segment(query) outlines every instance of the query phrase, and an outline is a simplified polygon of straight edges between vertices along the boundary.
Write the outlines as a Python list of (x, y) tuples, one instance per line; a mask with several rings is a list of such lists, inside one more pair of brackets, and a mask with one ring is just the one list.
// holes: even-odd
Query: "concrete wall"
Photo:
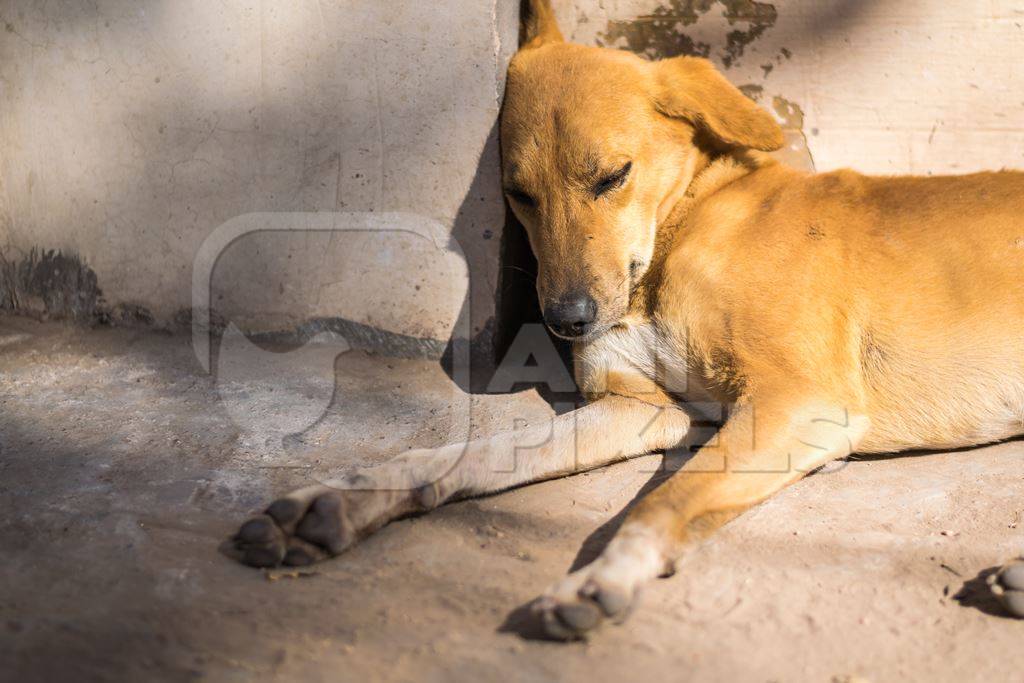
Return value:
[(1024, 6), (1010, 0), (951, 2), (944, 0), (778, 0), (772, 3), (748, 0), (553, 0), (563, 31), (578, 42), (623, 47), (654, 57), (694, 54), (710, 57), (736, 85), (775, 114), (788, 130), (790, 145), (785, 157), (795, 163), (823, 170), (848, 167), (871, 173), (958, 173), (1004, 167), (1024, 167), (1024, 73), (1019, 64), (1024, 44)]
[[(244, 216), (253, 229), (301, 228), (287, 232), (250, 234), (230, 244), (216, 263), (211, 302), (217, 313), (248, 330), (288, 329), (312, 318), (341, 318), (423, 343), (433, 354), (453, 332), (486, 346), (499, 284), (499, 246), (504, 217), (499, 185), (495, 129), (506, 61), (515, 47), (518, 0), (288, 0), (132, 0), (0, 1), (0, 288), (0, 306), (167, 324), (188, 320), (194, 259), (224, 223)], [(790, 139), (783, 156), (796, 165), (823, 170), (846, 166), (877, 173), (941, 173), (1024, 165), (1024, 70), (1019, 69), (1024, 11), (1008, 0), (951, 3), (943, 0), (554, 0), (565, 33), (579, 42), (623, 47), (654, 57), (696, 53), (711, 57), (734, 83), (780, 118)], [(375, 212), (391, 233), (302, 231), (303, 212)], [(413, 234), (389, 212), (411, 212), (436, 229), (429, 240)]]
[[(313, 317), (345, 318), (386, 331), (428, 340), (447, 340), (461, 314), (464, 334), (485, 340), (494, 309), (503, 213), (495, 129), (507, 60), (516, 46), (518, 0), (431, 0), (261, 0), (64, 0), (52, 2), (1, 0), (0, 5), (0, 249), (5, 262), (0, 287), (0, 303), (88, 318), (94, 305), (103, 316), (171, 324), (188, 320), (194, 259), (204, 243), (224, 222), (256, 212), (290, 212), (284, 223), (293, 230), (304, 212), (411, 212), (445, 233), (427, 240), (395, 225), (397, 231), (259, 233), (239, 238), (217, 260), (212, 301), (215, 312), (248, 330), (287, 329)], [(248, 221), (254, 230), (280, 228), (273, 214)], [(84, 286), (94, 289), (78, 297), (46, 290)], [(38, 250), (62, 250), (63, 259)]]

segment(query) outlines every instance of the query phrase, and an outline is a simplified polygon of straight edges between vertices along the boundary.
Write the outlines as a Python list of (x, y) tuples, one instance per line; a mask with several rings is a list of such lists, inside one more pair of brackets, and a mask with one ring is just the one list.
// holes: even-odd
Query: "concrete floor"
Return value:
[[(855, 461), (800, 483), (730, 525), (688, 559), (679, 575), (650, 586), (627, 626), (608, 629), (588, 643), (562, 644), (533, 640), (524, 605), (574, 564), (594, 555), (618, 516), (662, 463), (659, 456), (439, 509), (428, 516), (396, 522), (342, 557), (299, 574), (267, 573), (237, 565), (216, 552), (218, 544), (247, 515), (280, 493), (336, 468), (380, 460), (409, 446), (439, 445), (460, 432), (467, 405), (481, 434), (551, 413), (536, 393), (470, 397), (457, 390), (436, 363), (343, 354), (335, 365), (269, 361), (258, 349), (250, 350), (261, 373), (220, 387), (200, 370), (187, 338), (133, 330), (85, 330), (0, 316), (0, 543), (6, 560), (0, 567), (0, 678), (11, 680), (329, 680), (333, 681), (570, 680), (832, 681), (849, 679), (955, 681), (1019, 678), (1024, 667), (1024, 622), (1004, 618), (978, 587), (978, 574), (1024, 550), (1024, 441), (953, 453)], [(318, 399), (338, 387), (327, 413), (314, 424)]]

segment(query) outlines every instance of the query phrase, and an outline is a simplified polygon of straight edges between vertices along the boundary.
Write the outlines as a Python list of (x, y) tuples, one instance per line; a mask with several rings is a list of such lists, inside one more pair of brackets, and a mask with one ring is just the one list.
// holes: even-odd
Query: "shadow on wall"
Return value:
[[(727, 71), (747, 54), (747, 48), (775, 26), (780, 11), (786, 11), (786, 6), (750, 0), (669, 0), (648, 14), (624, 20), (610, 20), (595, 42), (600, 46), (623, 48), (650, 59), (661, 59), (684, 55), (715, 58)], [(501, 268), (498, 293), (498, 323), (495, 330), (495, 358), (503, 359), (523, 325), (541, 325), (543, 321), (535, 290), (536, 262), (523, 229), (510, 210), (506, 210), (506, 222), (502, 237)], [(871, 9), (879, 0), (827, 0), (822, 2), (800, 3), (806, 31), (795, 37), (794, 49), (825, 40)], [(786, 146), (775, 155), (783, 162), (807, 170), (815, 170), (803, 130), (804, 117), (799, 105), (776, 95), (771, 101), (761, 102), (778, 116), (786, 135)], [(561, 356), (566, 367), (571, 369), (571, 345), (548, 334), (548, 340)], [(764, 88), (757, 84), (745, 84), (739, 88), (754, 101), (762, 100)], [(721, 13), (730, 28), (723, 34), (721, 27), (700, 20), (715, 12)], [(472, 390), (482, 391), (494, 373), (490, 370), (478, 373)], [(549, 400), (571, 400), (570, 396), (549, 391), (553, 381), (539, 387)], [(588, 0), (565, 0), (582, 13), (589, 5)], [(791, 58), (792, 53), (784, 47), (773, 60), (781, 63)], [(766, 77), (776, 66), (772, 59), (760, 67)]]
[[(627, 20), (611, 20), (598, 38), (598, 45), (624, 48), (654, 60), (684, 55), (717, 59), (728, 70), (745, 54), (747, 48), (776, 24), (780, 11), (787, 11), (785, 7), (799, 5), (804, 18), (805, 34), (796, 37), (794, 48), (813, 41), (824, 40), (868, 11), (882, 0), (828, 0), (813, 2), (768, 3), (751, 0), (669, 0), (650, 13)], [(720, 12), (730, 27), (723, 39), (717, 28), (701, 24), (701, 19), (713, 12)]]
[[(380, 187), (371, 182), (365, 171), (379, 162), (384, 149), (348, 150), (338, 131), (365, 124), (337, 105), (352, 94), (343, 74), (333, 67), (339, 55), (386, 54), (380, 36), (346, 31), (343, 45), (325, 43), (314, 51), (296, 83), (259, 92), (255, 98), (239, 98), (194, 87), (188, 74), (164, 74), (157, 84), (136, 80), (111, 87), (118, 98), (137, 88), (142, 95), (121, 113), (119, 124), (138, 149), (148, 152), (133, 160), (132, 182), (109, 184), (102, 209), (101, 219), (124, 238), (118, 244), (101, 243), (100, 251), (138, 260), (125, 268), (146, 271), (153, 252), (168, 251), (171, 259), (192, 255), (168, 229), (184, 225), (192, 243), (228, 219), (253, 211), (424, 210), (416, 194), (396, 189), (407, 177), (380, 177)], [(487, 283), (497, 301), (496, 319), (473, 321), (476, 328), (470, 343), (475, 371), (467, 391), (484, 391), (492, 382), (495, 359), (503, 357), (524, 325), (542, 322), (533, 284), (536, 265), (521, 226), (507, 210), (504, 226), (493, 224), (495, 203), (500, 201), (497, 122), (493, 122), (469, 186), (455, 214), (452, 234), (472, 264), (498, 257), (500, 239), (500, 264), (496, 281)], [(648, 15), (608, 23), (598, 42), (622, 46), (652, 58), (688, 54), (710, 54), (729, 66), (749, 55), (748, 47), (772, 30), (787, 5), (739, 0), (670, 0)], [(25, 284), (18, 290), (9, 285), (2, 305), (16, 307), (32, 296), (31, 305), (56, 315), (67, 314), (69, 302), (75, 302), (73, 317), (146, 325), (160, 318), (141, 305), (122, 307), (112, 315), (87, 264), (80, 269), (85, 275), (68, 279), (75, 269), (62, 267), (59, 282), (45, 264), (72, 256), (25, 254), (5, 265), (6, 281)], [(876, 4), (873, 0), (801, 3), (807, 33), (795, 37), (794, 48), (823, 39)], [(239, 256), (251, 266), (252, 282), (241, 283), (242, 294), (289, 270), (293, 252), (261, 249), (257, 239), (239, 246)], [(111, 24), (98, 4), (80, 4), (60, 13), (61, 31), (67, 35), (92, 31), (138, 31), (134, 25)], [(433, 136), (411, 136), (414, 156), (423, 162), (409, 176), (429, 175), (417, 184), (444, 183), (444, 172), (427, 163), (452, 142), (435, 131)], [(423, 118), (423, 108), (415, 96), (388, 100), (388, 120), (406, 124)], [(431, 101), (459, 102), (460, 81), (453, 76), (431, 95)], [(700, 20), (712, 13), (722, 14), (731, 28), (723, 37), (714, 37)], [(17, 16), (2, 16), (13, 41), (34, 41)], [(801, 112), (784, 101), (772, 103), (797, 130), (803, 126)], [(177, 285), (176, 280), (155, 270), (149, 276), (154, 293)], [(328, 237), (311, 239), (303, 253), (320, 253), (331, 246)], [(467, 293), (459, 315), (471, 317), (473, 296), (480, 302), (480, 291)], [(326, 3), (327, 22), (341, 22), (343, 9)], [(168, 6), (164, 1), (151, 0), (143, 5), (155, 15)], [(568, 345), (547, 337), (567, 361)], [(172, 319), (187, 324), (190, 311), (182, 309)], [(43, 275), (22, 277), (26, 262)], [(315, 109), (317, 116), (300, 116), (304, 107)], [(753, 86), (745, 91), (755, 99), (760, 95)], [(463, 341), (448, 340), (447, 358), (453, 345)], [(56, 49), (41, 43), (32, 50)], [(160, 219), (132, 222), (138, 216)], [(586, 6), (585, 0), (571, 0), (573, 5)], [(94, 306), (91, 317), (82, 307)], [(58, 297), (51, 287), (63, 287)]]
[[(836, 42), (837, 34), (879, 4), (881, 0), (835, 0), (795, 1), (771, 3), (752, 0), (668, 0), (646, 14), (624, 19), (610, 19), (605, 29), (594, 34), (595, 44), (626, 49), (654, 60), (684, 55), (708, 58), (719, 64), (727, 76), (750, 98), (775, 114), (785, 133), (787, 143), (774, 156), (783, 162), (800, 169), (814, 171), (815, 166), (804, 128), (804, 114), (798, 102), (774, 90), (768, 98), (764, 91), (773, 89), (769, 76), (776, 68), (784, 68), (796, 52), (812, 51), (817, 54), (846, 44)], [(787, 28), (785, 44), (767, 39), (784, 13), (796, 18)], [(750, 49), (760, 41), (760, 49)], [(765, 51), (766, 43), (773, 46)]]
[[(500, 255), (495, 317), (488, 326), (469, 341), (453, 338), (449, 340), (441, 360), (442, 365), (453, 380), (460, 376), (451, 366), (457, 359), (466, 357), (466, 350), (458, 347), (469, 343), (470, 368), (468, 385), (459, 385), (467, 393), (498, 393), (535, 389), (560, 413), (581, 401), (572, 379), (571, 344), (552, 336), (545, 326), (536, 293), (536, 262), (523, 227), (505, 204), (505, 221), (501, 232)], [(489, 136), (472, 184), (459, 211), (451, 237), (460, 244), (470, 241), (480, 228), (479, 199), (493, 182), (493, 168), (500, 164), (499, 143), (499, 125), (496, 121)], [(505, 381), (495, 375), (500, 367), (525, 381)], [(471, 300), (468, 296), (463, 302), (460, 319), (470, 315)], [(509, 354), (518, 339), (519, 351)]]
[[(420, 4), (401, 9), (347, 2), (304, 3), (287, 12), (269, 7), (272, 19), (241, 6), (222, 9), (240, 15), (232, 38), (218, 36), (219, 27), (197, 21), (213, 11), (203, 3), (115, 2), (0, 12), (0, 28), (6, 26), (17, 85), (37, 82), (70, 97), (74, 89), (58, 82), (78, 74), (106, 95), (101, 117), (94, 116), (95, 101), (80, 103), (81, 117), (102, 136), (117, 135), (120, 154), (106, 153), (93, 171), (96, 181), (69, 187), (66, 194), (80, 207), (80, 230), (69, 229), (64, 219), (24, 210), (31, 198), (19, 199), (13, 245), (41, 243), (65, 247), (63, 254), (44, 253), (42, 260), (15, 247), (5, 251), (3, 306), (31, 312), (26, 302), (52, 317), (67, 317), (73, 293), (35, 290), (55, 283), (47, 266), (54, 258), (75, 260), (75, 240), (86, 244), (82, 267), (96, 289), (71, 316), (84, 321), (103, 320), (108, 307), (100, 295), (137, 297), (139, 314), (123, 322), (153, 322), (161, 326), (189, 323), (189, 274), (195, 249), (219, 224), (253, 212), (412, 212), (450, 226), (471, 267), (486, 266), (471, 297), (490, 304), (494, 297), (502, 215), (494, 112), (498, 109), (495, 88), (490, 83), (494, 61), (471, 59), (483, 50), (491, 60), (490, 11), (473, 12), (469, 25), (481, 28), (469, 37), (444, 36), (431, 29), (454, 20), (444, 9)], [(294, 285), (317, 297), (332, 281), (330, 250), (342, 248), (327, 235), (312, 235), (283, 250), (268, 249), (259, 239), (240, 239), (230, 256), (244, 262), (249, 275), (212, 304), (231, 314), (229, 303), (270, 300)], [(173, 42), (177, 36), (201, 26), (211, 35), (200, 59)], [(475, 348), (489, 347), (494, 324), (482, 304), (473, 322)], [(63, 182), (59, 163), (35, 180), (37, 198)], [(437, 357), (444, 344), (443, 326), (424, 324), (422, 337)], [(297, 59), (287, 63), (281, 54), (303, 32), (311, 34)], [(422, 27), (424, 35), (400, 36), (389, 34), (410, 23)], [(408, 61), (407, 53), (430, 49), (437, 60)], [(180, 310), (157, 310), (149, 301), (179, 301)], [(30, 145), (32, 138), (13, 124), (6, 132)], [(368, 21), (367, 31), (350, 30), (355, 17)], [(52, 31), (73, 39), (58, 47)], [(71, 103), (52, 102), (46, 106), (71, 111)], [(29, 65), (29, 53), (50, 69)], [(50, 225), (28, 225), (35, 215)], [(475, 79), (467, 95), (467, 73)], [(282, 22), (288, 35), (274, 33)], [(67, 51), (66, 66), (56, 50)], [(222, 24), (233, 18), (215, 14)], [(23, 275), (27, 269), (47, 276)]]

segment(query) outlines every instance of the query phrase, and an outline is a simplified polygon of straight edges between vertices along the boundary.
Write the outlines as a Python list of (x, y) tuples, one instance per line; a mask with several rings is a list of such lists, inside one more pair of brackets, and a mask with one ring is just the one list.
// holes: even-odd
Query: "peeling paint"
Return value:
[[(73, 321), (78, 323), (108, 325), (119, 327), (146, 327), (164, 330), (187, 329), (193, 324), (192, 310), (188, 308), (181, 309), (168, 321), (159, 321), (149, 308), (138, 303), (122, 302), (112, 306), (105, 302), (95, 272), (76, 255), (55, 250), (33, 249), (20, 258), (0, 250), (0, 309), (35, 318)], [(291, 329), (251, 335), (254, 340), (303, 345), (321, 332), (331, 332), (342, 335), (353, 349), (395, 357), (441, 359), (444, 355), (449, 341), (397, 333), (342, 318), (313, 318)], [(227, 317), (216, 311), (209, 311), (209, 332), (221, 335), (227, 324)], [(492, 316), (474, 343), (489, 349), (494, 320)]]
[(763, 95), (764, 91), (763, 86), (756, 84), (746, 84), (738, 86), (738, 89), (748, 98), (755, 102), (759, 101)]
[[(654, 60), (681, 55), (715, 58), (725, 70), (738, 67), (749, 46), (763, 36), (779, 19), (779, 12), (773, 4), (751, 0), (662, 0), (662, 4), (650, 13), (630, 19), (609, 20), (605, 31), (596, 35), (594, 39), (598, 45), (625, 48)], [(803, 130), (804, 122), (803, 112), (798, 105), (777, 94), (777, 89), (766, 90), (767, 78), (794, 56), (791, 50), (776, 44), (767, 50), (769, 56), (765, 57), (763, 48), (757, 65), (763, 74), (759, 79), (751, 73), (751, 69), (742, 69), (745, 78), (760, 81), (737, 85), (741, 92), (752, 101), (768, 105), (767, 96), (773, 96), (769, 109), (773, 109), (783, 127), (786, 140), (784, 147), (772, 155), (781, 161), (800, 169), (814, 171), (815, 165)]]
[[(153, 4), (115, 0), (67, 4), (31, 2), (0, 10), (0, 88), (5, 96), (0, 126), (0, 246), (10, 263), (0, 305), (36, 316), (69, 317), (65, 303), (34, 295), (17, 274), (18, 265), (33, 246), (78, 253), (95, 272), (104, 297), (74, 305), (73, 317), (88, 323), (181, 329), (179, 311), (191, 302), (192, 267), (203, 243), (225, 220), (250, 212), (266, 212), (269, 225), (288, 213), (414, 211), (441, 228), (434, 252), (428, 243), (389, 250), (387, 263), (353, 231), (351, 245), (316, 234), (290, 238), (279, 232), (255, 236), (221, 263), (223, 299), (214, 300), (245, 332), (290, 326), (317, 316), (341, 316), (417, 338), (447, 339), (461, 305), (468, 312), (467, 332), (480, 329), (493, 312), (503, 214), (496, 123), (508, 57), (516, 50), (519, 4), (503, 1), (414, 3), (373, 2), (195, 3), (168, 23), (153, 16)], [(425, 293), (457, 272), (473, 275), (435, 296)], [(446, 247), (448, 237), (466, 248), (459, 255)], [(192, 23), (204, 27), (201, 33), (179, 30)]]
[[(748, 47), (764, 35), (780, 18), (774, 4), (749, 0), (666, 0), (652, 12), (631, 19), (609, 20), (605, 31), (594, 36), (597, 45), (624, 48), (652, 59), (659, 59), (685, 55), (717, 59), (725, 70), (738, 66)], [(783, 97), (775, 96), (771, 103), (783, 127), (786, 138), (785, 147), (772, 155), (781, 161), (797, 168), (814, 171), (815, 167), (803, 130), (804, 116), (799, 106)], [(745, 96), (760, 104), (768, 94), (763, 84), (776, 69), (792, 58), (793, 52), (785, 47), (772, 47), (768, 59), (761, 58), (758, 65), (763, 75), (760, 83), (748, 83), (737, 86)], [(744, 70), (745, 78), (752, 78), (748, 70)]]
[(59, 251), (32, 248), (26, 256), (16, 259), (11, 255), (0, 252), (0, 308), (41, 317), (89, 321), (93, 319), (102, 295), (95, 272), (76, 255)]
[(142, 305), (130, 303), (121, 303), (108, 310), (101, 307), (95, 312), (96, 321), (102, 324), (124, 327), (134, 327), (139, 326), (150, 327), (155, 325), (156, 321), (155, 317), (149, 309)]
[(736, 29), (730, 32), (727, 37), (727, 42), (722, 60), (727, 69), (744, 54), (746, 47), (762, 35), (766, 30), (774, 25), (777, 19), (777, 11), (772, 4), (750, 0), (734, 0), (730, 2), (720, 0), (726, 7), (725, 17), (731, 25), (741, 22), (747, 22), (750, 26), (745, 30)]
[(391, 332), (368, 325), (341, 318), (317, 318), (305, 322), (294, 329), (248, 335), (252, 340), (259, 342), (293, 344), (303, 345), (310, 342), (317, 335), (326, 332), (341, 336), (352, 349), (393, 357), (406, 358), (423, 358), (436, 360), (442, 357), (448, 344), (448, 341), (419, 337)]
[(781, 161), (793, 167), (809, 171), (815, 171), (815, 164), (803, 129), (804, 125), (804, 112), (798, 104), (780, 96), (774, 96), (772, 100), (772, 107), (783, 129), (786, 141), (784, 147), (773, 155)]
[(131, 327), (153, 327), (156, 323), (155, 315), (146, 307), (136, 303), (121, 302), (110, 308), (104, 300), (96, 273), (75, 254), (60, 251), (34, 248), (27, 255), (20, 258), (0, 252), (0, 308), (31, 317), (44, 319), (67, 320), (85, 324), (97, 324)]
[(695, 24), (717, 6), (721, 7), (722, 15), (731, 28), (725, 36), (724, 44), (718, 47), (714, 54), (726, 69), (735, 65), (744, 54), (747, 47), (774, 25), (779, 15), (773, 4), (751, 0), (669, 0), (667, 4), (660, 6), (651, 13), (632, 20), (610, 20), (606, 31), (598, 36), (598, 45), (620, 46), (654, 59), (683, 55), (711, 57), (714, 46), (710, 41), (684, 32), (684, 28)]
[(195, 317), (191, 308), (186, 307), (180, 309), (173, 317), (173, 326), (182, 329), (191, 329), (194, 324), (198, 326), (200, 330), (209, 332), (220, 333), (227, 327), (228, 321), (220, 313), (215, 310), (203, 308), (203, 315), (197, 317), (204, 323), (194, 322)]
[(804, 114), (801, 108), (797, 104), (786, 99), (780, 96), (775, 96), (772, 103), (776, 114), (780, 117), (783, 128), (802, 130), (804, 123)]
[[(340, 317), (318, 317), (303, 322), (292, 328), (246, 333), (246, 337), (258, 343), (302, 346), (309, 343), (317, 336), (325, 332), (342, 337), (351, 349), (393, 357), (439, 360), (443, 357), (449, 344), (454, 342), (393, 332)], [(212, 308), (203, 318), (206, 322), (206, 331), (217, 337), (222, 336), (229, 323), (228, 317)], [(174, 328), (189, 329), (193, 324), (193, 311), (188, 308), (182, 308), (173, 317)], [(493, 323), (492, 317), (485, 326), (489, 330)]]

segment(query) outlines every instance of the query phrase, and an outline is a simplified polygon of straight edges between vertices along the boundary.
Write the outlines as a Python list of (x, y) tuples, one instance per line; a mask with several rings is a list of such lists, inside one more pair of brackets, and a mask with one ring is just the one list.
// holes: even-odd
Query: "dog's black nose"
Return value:
[(543, 313), (545, 322), (558, 335), (569, 338), (584, 336), (592, 330), (597, 316), (597, 305), (593, 298), (584, 293), (574, 293), (546, 306)]

